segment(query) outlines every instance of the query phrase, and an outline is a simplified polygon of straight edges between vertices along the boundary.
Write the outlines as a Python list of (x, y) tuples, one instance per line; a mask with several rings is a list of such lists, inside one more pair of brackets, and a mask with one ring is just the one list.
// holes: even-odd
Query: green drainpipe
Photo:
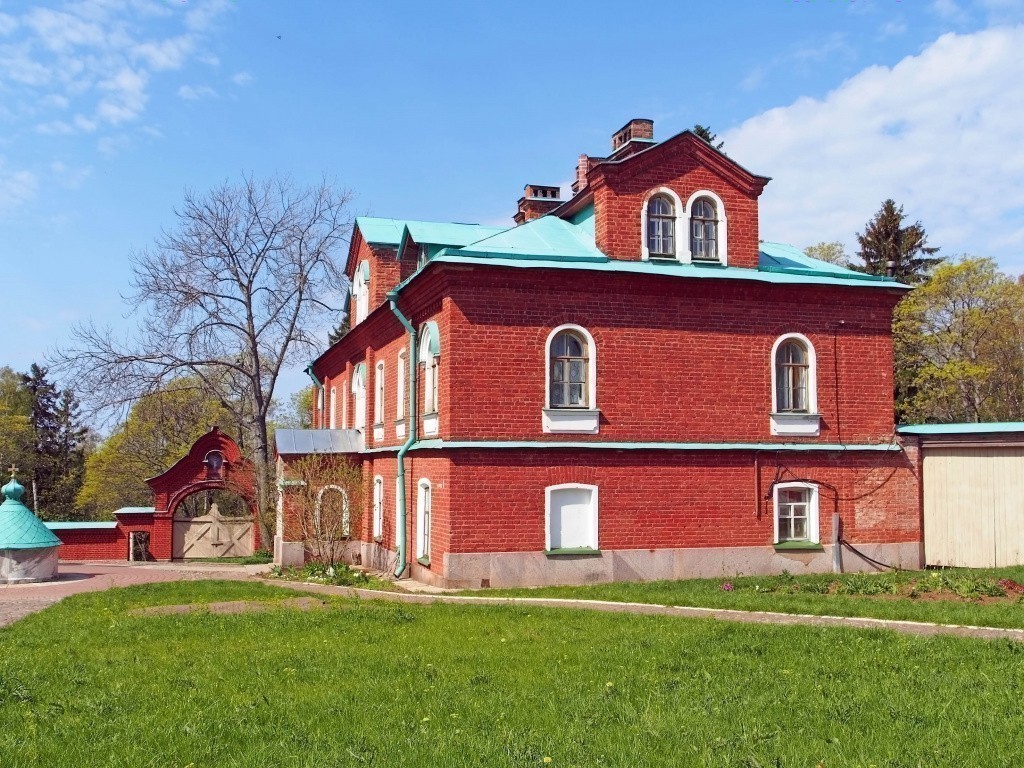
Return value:
[(406, 441), (399, 450), (397, 456), (397, 477), (398, 493), (396, 515), (398, 546), (398, 559), (394, 576), (399, 579), (408, 568), (407, 543), (407, 505), (404, 460), (407, 453), (416, 441), (417, 435), (416, 395), (417, 387), (416, 330), (399, 309), (397, 305), (398, 293), (393, 291), (387, 295), (391, 310), (409, 333), (408, 395), (407, 400), (408, 424), (408, 433)]

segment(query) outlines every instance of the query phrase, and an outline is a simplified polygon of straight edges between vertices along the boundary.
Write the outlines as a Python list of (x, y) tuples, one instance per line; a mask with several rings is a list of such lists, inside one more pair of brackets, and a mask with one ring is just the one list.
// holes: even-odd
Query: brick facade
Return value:
[[(828, 570), (836, 557), (851, 570), (874, 567), (847, 548), (833, 553), (840, 538), (872, 557), (912, 568), (920, 563), (919, 462), (915, 448), (901, 446), (894, 435), (891, 315), (904, 289), (849, 277), (770, 279), (761, 267), (757, 199), (768, 179), (748, 172), (687, 131), (657, 146), (646, 136), (626, 136), (610, 158), (585, 158), (572, 198), (546, 214), (576, 222), (593, 205), (593, 242), (610, 264), (643, 260), (643, 207), (653, 190), (668, 188), (685, 204), (696, 191), (712, 191), (727, 211), (728, 265), (668, 265), (642, 270), (520, 260), (433, 259), (418, 269), (417, 249), (367, 245), (357, 230), (347, 262), (350, 277), (361, 261), (370, 262), (369, 315), (313, 364), (325, 388), (345, 389), (335, 402), (335, 427), (354, 426), (351, 375), (361, 362), (366, 369), (365, 451), (346, 456), (361, 463), (364, 489), (357, 557), (379, 568), (395, 567), (397, 452), (409, 433), (396, 426), (396, 366), (400, 349), (408, 355), (409, 337), (386, 303), (387, 293), (404, 281), (397, 305), (416, 329), (436, 322), (440, 339), (437, 434), (423, 435), (424, 369), (420, 361), (416, 399), (418, 439), (405, 458), (409, 573), (427, 582), (460, 586), (543, 583), (788, 570)], [(597, 433), (544, 431), (548, 339), (553, 329), (565, 324), (580, 326), (594, 339)], [(799, 334), (813, 346), (818, 421), (815, 434), (774, 434), (773, 345), (785, 334)], [(597, 551), (564, 555), (546, 553), (546, 488), (568, 483), (597, 487)], [(800, 481), (816, 489), (819, 547), (790, 552), (775, 546), (775, 484)], [(429, 558), (417, 559), (417, 485), (422, 477), (432, 484), (432, 518)], [(384, 360), (384, 428), (373, 434), (376, 362)], [(377, 541), (372, 534), (373, 478), (384, 479), (383, 532)], [(331, 426), (327, 396), (323, 414), (315, 414), (315, 428)], [(279, 537), (294, 541), (287, 513)]]

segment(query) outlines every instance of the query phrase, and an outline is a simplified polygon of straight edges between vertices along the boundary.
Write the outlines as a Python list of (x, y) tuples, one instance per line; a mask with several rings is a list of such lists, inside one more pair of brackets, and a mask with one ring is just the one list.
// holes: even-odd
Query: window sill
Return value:
[(543, 550), (543, 554), (547, 556), (572, 555), (602, 555), (601, 550), (588, 547), (582, 547), (578, 548), (563, 548), (547, 550)]
[(436, 412), (424, 413), (422, 417), (423, 433), (425, 436), (432, 435), (436, 435), (438, 432), (439, 420), (438, 413)]
[(804, 541), (791, 541), (787, 542), (781, 542), (773, 544), (775, 551), (780, 552), (795, 551), (799, 552), (801, 551), (824, 552), (824, 547), (819, 543)]
[(374, 542), (380, 544), (383, 540), (383, 536), (376, 536), (372, 538)]
[(599, 409), (573, 408), (543, 408), (542, 413), (542, 431), (549, 434), (554, 433), (599, 434), (600, 413)]
[(373, 436), (375, 442), (379, 442), (383, 441), (384, 437), (384, 423), (373, 425)]
[(417, 563), (425, 567), (430, 567), (431, 562), (429, 557), (421, 557), (417, 559)]
[(816, 413), (771, 413), (770, 418), (771, 434), (782, 436), (818, 436), (820, 432), (820, 415)]

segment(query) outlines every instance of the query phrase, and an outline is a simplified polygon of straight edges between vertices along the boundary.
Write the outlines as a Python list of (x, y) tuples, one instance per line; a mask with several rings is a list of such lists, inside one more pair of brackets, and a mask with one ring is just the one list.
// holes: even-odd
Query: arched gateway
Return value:
[(256, 478), (254, 466), (242, 455), (237, 443), (215, 427), (194, 443), (187, 454), (164, 473), (147, 481), (153, 493), (154, 510), (151, 550), (158, 559), (239, 557), (252, 554), (259, 545), (259, 532), (257, 523)]

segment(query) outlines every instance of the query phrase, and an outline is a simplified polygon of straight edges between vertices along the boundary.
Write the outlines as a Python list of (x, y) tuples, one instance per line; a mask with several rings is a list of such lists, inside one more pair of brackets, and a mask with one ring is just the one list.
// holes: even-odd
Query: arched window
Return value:
[(790, 412), (809, 413), (809, 373), (808, 350), (802, 342), (796, 339), (790, 339), (781, 344), (776, 351), (775, 363), (776, 369), (776, 412), (783, 413)]
[(343, 380), (341, 389), (342, 393), (342, 429), (348, 429), (348, 398), (346, 394), (347, 390), (349, 389), (347, 380)]
[(368, 313), (369, 301), (369, 262), (363, 261), (357, 267), (355, 276), (353, 280), (353, 296), (355, 300), (355, 323), (362, 322), (366, 317)]
[(641, 232), (642, 240), (641, 259), (671, 259), (684, 258), (686, 250), (679, 247), (678, 234), (685, 234), (684, 207), (678, 195), (669, 187), (660, 187), (650, 190), (647, 194), (643, 205), (641, 217)]
[(589, 408), (589, 388), (588, 375), (589, 365), (587, 340), (575, 330), (564, 330), (557, 334), (552, 341), (549, 348), (549, 364), (550, 368), (549, 389), (549, 408)]
[(361, 431), (365, 430), (366, 408), (365, 365), (361, 363), (355, 368), (352, 380), (352, 390), (354, 409), (354, 428)]
[(351, 525), (348, 494), (340, 485), (326, 485), (318, 493), (312, 517), (313, 529), (312, 533), (315, 538), (322, 539), (336, 540), (339, 535), (346, 538), (351, 536)]
[(423, 377), (423, 435), (436, 435), (439, 430), (439, 365), (440, 345), (438, 328), (436, 323), (432, 321), (425, 322), (420, 330), (419, 362), (424, 366)]
[(771, 432), (777, 435), (818, 435), (820, 428), (820, 418), (817, 412), (816, 381), (816, 354), (811, 342), (805, 335), (793, 333), (779, 337), (773, 345), (771, 361), (772, 371), (772, 399)]
[(333, 385), (330, 390), (329, 409), (329, 424), (331, 430), (336, 429), (336, 389)]
[(718, 261), (717, 234), (718, 226), (717, 211), (714, 201), (707, 197), (701, 197), (695, 201), (691, 209), (690, 222), (690, 247), (692, 259), (697, 260)]
[(375, 425), (382, 425), (384, 420), (385, 377), (385, 365), (384, 361), (377, 361), (375, 372), (375, 406), (374, 421)]
[(718, 195), (709, 190), (699, 190), (689, 197), (686, 208), (689, 230), (689, 259), (694, 262), (714, 262), (727, 265), (727, 237), (728, 231), (724, 203)]
[(600, 413), (597, 408), (596, 397), (596, 349), (593, 337), (586, 329), (576, 325), (562, 325), (551, 331), (546, 341), (545, 403), (542, 413), (542, 428), (545, 433), (597, 434), (599, 430)]
[(406, 353), (404, 349), (399, 351), (396, 372), (396, 419), (403, 419), (405, 416), (406, 360)]
[(373, 538), (379, 540), (383, 534), (383, 516), (384, 494), (384, 482), (382, 476), (375, 476), (374, 481), (373, 510)]
[(429, 480), (422, 478), (418, 482), (417, 505), (417, 545), (416, 550), (418, 560), (429, 565), (432, 511), (431, 485)]
[(647, 249), (650, 257), (675, 257), (675, 218), (676, 214), (673, 203), (666, 195), (659, 194), (649, 200), (647, 210)]

